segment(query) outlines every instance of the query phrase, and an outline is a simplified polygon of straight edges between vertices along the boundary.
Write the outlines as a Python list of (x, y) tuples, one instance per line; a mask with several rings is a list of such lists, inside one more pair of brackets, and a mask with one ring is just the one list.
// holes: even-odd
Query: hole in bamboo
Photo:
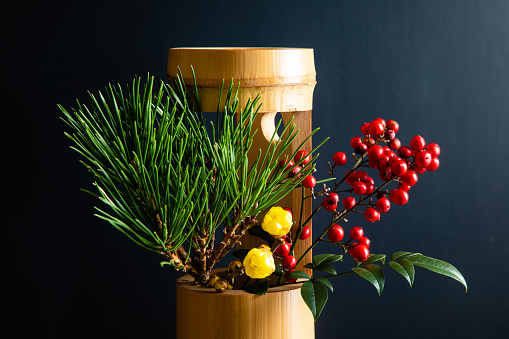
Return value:
[[(261, 114), (260, 124), (261, 126), (261, 131), (265, 139), (269, 142), (273, 138), (273, 142), (274, 141), (280, 141), (280, 136), (284, 129), (284, 125), (281, 113), (277, 112), (270, 112)], [(276, 136), (275, 134), (274, 139), (273, 136), (276, 131)], [(278, 124), (281, 123), (278, 128)], [(277, 132), (276, 130), (277, 127)]]

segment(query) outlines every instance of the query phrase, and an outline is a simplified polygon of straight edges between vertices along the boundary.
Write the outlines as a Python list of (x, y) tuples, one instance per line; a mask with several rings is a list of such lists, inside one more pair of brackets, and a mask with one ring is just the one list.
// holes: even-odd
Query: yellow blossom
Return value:
[(276, 206), (272, 207), (264, 217), (261, 225), (263, 229), (274, 237), (278, 238), (286, 234), (290, 231), (292, 224), (292, 215), (289, 211), (285, 210), (282, 207)]
[(254, 248), (249, 251), (244, 259), (243, 264), (245, 268), (245, 273), (250, 277), (256, 279), (261, 279), (267, 277), (272, 274), (275, 270), (275, 265), (273, 255), (269, 247), (264, 245), (258, 248)]

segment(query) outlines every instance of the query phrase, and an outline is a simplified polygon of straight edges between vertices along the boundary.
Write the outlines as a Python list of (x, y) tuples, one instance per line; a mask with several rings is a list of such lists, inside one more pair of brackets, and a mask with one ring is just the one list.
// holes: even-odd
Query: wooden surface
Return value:
[[(288, 48), (169, 48), (167, 73), (169, 78), (177, 74), (179, 66), (187, 86), (193, 85), (191, 65), (194, 69), (203, 112), (216, 111), (219, 98), (219, 91), (223, 79), (227, 79), (225, 84), (229, 85), (228, 79), (234, 79), (234, 84), (240, 84), (239, 96), (240, 108), (244, 107), (247, 100), (261, 94), (262, 106), (252, 128), (257, 130), (251, 150), (248, 156), (251, 164), (256, 158), (259, 149), (266, 150), (275, 127), (275, 119), (277, 111), (281, 113), (284, 124), (288, 124), (291, 118), (300, 132), (287, 153), (292, 154), (297, 147), (312, 131), (311, 116), (313, 93), (316, 82), (316, 74), (314, 63), (313, 49)], [(295, 190), (277, 204), (283, 207), (289, 207), (293, 210), (296, 223), (291, 230), (295, 235), (300, 210), (301, 190)], [(250, 248), (257, 247), (262, 243), (261, 239), (245, 235), (242, 240), (241, 248)], [(295, 252), (297, 259), (312, 242), (312, 236), (305, 240), (299, 240), (295, 248)], [(303, 219), (305, 220), (311, 213), (311, 200), (307, 199), (304, 204)], [(311, 274), (310, 270), (301, 267), (311, 261), (312, 250), (297, 268)], [(309, 139), (304, 146), (304, 150), (311, 151), (313, 142)]]
[(248, 97), (254, 98), (258, 94), (262, 94), (263, 112), (282, 112), (312, 110), (313, 91), (316, 83), (316, 74), (314, 63), (313, 49), (293, 48), (171, 48), (168, 53), (167, 77), (175, 76), (180, 68), (186, 84), (193, 84), (191, 65), (195, 72), (203, 112), (216, 112), (219, 95), (219, 89), (224, 78), (226, 88), (232, 79), (235, 85), (240, 84), (239, 97), (241, 108), (245, 107)]
[(177, 339), (290, 339), (314, 339), (314, 321), (311, 313), (300, 294), (300, 284), (289, 285), (271, 289), (263, 297), (237, 290), (233, 290), (220, 293), (211, 288), (205, 288), (194, 284), (191, 276), (187, 275), (178, 279), (176, 284), (177, 294), (176, 302), (177, 306)]

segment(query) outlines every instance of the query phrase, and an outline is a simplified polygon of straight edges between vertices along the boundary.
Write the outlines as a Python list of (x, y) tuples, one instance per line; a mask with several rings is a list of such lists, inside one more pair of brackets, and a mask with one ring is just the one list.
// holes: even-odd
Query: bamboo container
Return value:
[(301, 296), (299, 284), (289, 285), (270, 289), (269, 293), (262, 296), (255, 295), (239, 290), (229, 290), (219, 294), (213, 289), (194, 285), (190, 274), (177, 279), (177, 314), (176, 318), (177, 330), (177, 339), (302, 339), (314, 339), (314, 321), (311, 313)]
[[(293, 123), (300, 132), (288, 150), (288, 155), (294, 152), (312, 130), (311, 115), (314, 88), (316, 83), (313, 50), (299, 48), (169, 48), (167, 71), (168, 78), (177, 75), (179, 67), (185, 83), (190, 88), (194, 83), (191, 65), (194, 70), (201, 106), (203, 112), (216, 112), (220, 89), (224, 82), (224, 88), (228, 88), (232, 79), (235, 86), (239, 85), (239, 108), (243, 110), (249, 98), (253, 99), (260, 93), (262, 106), (252, 128), (257, 129), (248, 158), (251, 164), (255, 160), (259, 150), (266, 150), (276, 126), (275, 118), (279, 112), (285, 125), (293, 118)], [(294, 338), (314, 338), (314, 324), (312, 316), (300, 295), (300, 288), (291, 288), (279, 289), (260, 297), (240, 291), (228, 292), (223, 295), (204, 291), (200, 292), (181, 281), (177, 286), (177, 324), (178, 338), (255, 338), (259, 339)], [(295, 222), (299, 219), (301, 204), (301, 190), (294, 190), (278, 204), (283, 207), (291, 207)], [(257, 247), (263, 242), (258, 238), (244, 235), (240, 248), (250, 248)], [(307, 239), (298, 241), (295, 247), (295, 254), (297, 258), (312, 244), (312, 235)], [(311, 215), (311, 199), (306, 199), (302, 207), (304, 220)], [(303, 265), (311, 261), (312, 255), (311, 250), (296, 268), (311, 274)], [(206, 336), (188, 334), (209, 326), (215, 330)], [(310, 138), (300, 149), (312, 151), (312, 143)], [(200, 316), (196, 319), (196, 308), (188, 307), (194, 303), (200, 310)], [(294, 235), (298, 227), (296, 222), (291, 230)], [(204, 320), (202, 315), (210, 313), (210, 317)], [(232, 318), (221, 324), (221, 318)], [(256, 332), (255, 327), (262, 327), (261, 332)], [(288, 328), (300, 328), (296, 333)], [(281, 320), (287, 313), (291, 317)], [(228, 331), (221, 326), (232, 327)], [(185, 319), (192, 319), (191, 324)], [(250, 332), (259, 334), (251, 336)]]

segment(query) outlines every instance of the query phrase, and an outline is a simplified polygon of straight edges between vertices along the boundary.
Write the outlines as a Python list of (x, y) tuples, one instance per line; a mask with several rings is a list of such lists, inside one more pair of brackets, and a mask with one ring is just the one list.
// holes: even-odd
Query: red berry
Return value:
[(352, 138), (350, 143), (353, 148), (356, 144), (363, 142), (362, 141), (362, 139), (361, 138), (356, 136), (357, 137), (354, 137)]
[(304, 150), (301, 150), (297, 152), (294, 158), (295, 163), (299, 163), (300, 160), (303, 159), (301, 163), (301, 165), (305, 165), (309, 163), (311, 160), (311, 155), (308, 154), (310, 153)]
[(370, 254), (369, 250), (366, 246), (358, 244), (352, 248), (350, 253), (355, 260), (359, 262), (363, 262), (367, 260), (368, 259)]
[(421, 167), (415, 165), (415, 163), (412, 167), (412, 168), (417, 174), (421, 174), (425, 172), (426, 170), (426, 168)]
[(283, 260), (283, 267), (286, 269), (291, 269), (295, 267), (297, 262), (296, 261), (295, 257), (290, 255), (287, 255)]
[(358, 240), (358, 245), (362, 245), (367, 247), (368, 249), (370, 245), (370, 241), (367, 237), (363, 237)]
[(369, 160), (368, 163), (369, 167), (372, 168), (377, 168), (378, 164), (378, 160)]
[(394, 189), (392, 190), (391, 191), (391, 195), (390, 197), (391, 201), (399, 205), (403, 205), (407, 203), (409, 199), (409, 197), (408, 192), (404, 191), (405, 190)]
[(324, 200), (322, 204), (324, 208), (328, 211), (332, 211), (336, 209), (337, 208), (337, 204), (339, 200), (339, 196), (335, 193), (330, 193)]
[(374, 121), (370, 123), (369, 130), (369, 134), (373, 136), (377, 136), (381, 135), (384, 131), (385, 127), (383, 124), (376, 120), (374, 120)]
[(359, 242), (356, 242), (352, 243), (348, 249), (349, 254), (351, 255), (352, 253), (352, 249), (359, 244), (357, 243)]
[(400, 179), (403, 184), (408, 186), (412, 186), (416, 184), (418, 180), (418, 177), (416, 172), (412, 170), (410, 170), (406, 172), (405, 175), (401, 176)]
[(288, 278), (288, 277), (290, 273), (295, 271), (295, 269), (290, 269), (286, 272), (285, 276), (286, 282), (289, 283), (293, 283), (297, 281), (297, 278)]
[(389, 159), (396, 156), (396, 154), (390, 149), (386, 150), (384, 150), (384, 155), (389, 157)]
[(302, 185), (307, 188), (313, 188), (316, 184), (316, 179), (311, 175), (309, 175), (305, 177), (302, 182)]
[(389, 129), (385, 131), (384, 136), (385, 140), (390, 141), (392, 141), (395, 137), (396, 133), (392, 130)]
[(345, 153), (341, 152), (336, 152), (333, 157), (333, 161), (336, 165), (341, 166), (345, 165), (347, 161), (347, 157)]
[(389, 167), (388, 162), (389, 158), (388, 156), (384, 156), (378, 161), (377, 165), (377, 169), (384, 171)]
[(287, 159), (286, 159), (279, 161), (279, 164), (281, 168), (285, 168), (284, 171), (288, 171), (290, 168), (294, 166), (294, 164), (291, 160)]
[(425, 168), (430, 164), (432, 160), (432, 156), (430, 152), (423, 150), (417, 153), (415, 157), (415, 164), (420, 167)]
[(354, 147), (354, 152), (360, 155), (364, 154), (368, 150), (368, 146), (364, 143), (357, 143)]
[(336, 209), (337, 207), (337, 203), (332, 200), (326, 198), (326, 199), (323, 200), (322, 205), (327, 211), (332, 211)]
[(371, 177), (367, 176), (364, 180), (361, 181), (365, 182), (368, 185), (374, 185), (374, 179)]
[(385, 171), (379, 171), (379, 178), (383, 181), (388, 181), (392, 179), (392, 170), (389, 166)]
[(370, 124), (368, 123), (364, 123), (361, 127), (361, 133), (364, 135), (368, 135), (369, 133), (369, 128)]
[(373, 145), (375, 144), (375, 140), (371, 137), (365, 137), (362, 142), (366, 144), (368, 147), (369, 148)]
[(405, 174), (408, 170), (408, 166), (406, 161), (402, 159), (401, 160), (397, 160), (392, 163), (391, 168), (393, 174), (397, 176), (401, 176)]
[(353, 197), (345, 197), (342, 202), (344, 207), (347, 209), (349, 209), (353, 208), (356, 204), (356, 199)]
[(367, 208), (364, 214), (365, 217), (367, 221), (373, 222), (379, 220), (380, 220), (380, 212), (376, 209), (372, 207), (368, 207), (370, 208)]
[(274, 254), (279, 257), (283, 258), (289, 255), (290, 253), (291, 248), (291, 244), (286, 242), (284, 242), (274, 250)]
[(430, 152), (433, 157), (438, 157), (440, 154), (440, 146), (437, 144), (435, 143), (431, 143), (426, 146), (426, 151)]
[(412, 186), (404, 185), (403, 183), (399, 183), (398, 185), (398, 189), (401, 190), (407, 191), (408, 192), (411, 187)]
[(362, 181), (358, 181), (354, 183), (353, 188), (354, 193), (358, 195), (361, 195), (365, 193), (367, 189), (367, 185), (363, 182)]
[(391, 206), (389, 199), (385, 198), (378, 199), (376, 203), (376, 206), (379, 212), (380, 211), (381, 213), (385, 213), (389, 211)]
[(390, 157), (388, 161), (388, 165), (391, 166), (392, 166), (392, 164), (396, 161), (401, 160), (403, 159), (398, 156), (392, 156), (394, 157)]
[(375, 118), (377, 119), (373, 120), (383, 125), (383, 126), (385, 130), (386, 125), (386, 121), (384, 119), (380, 118)]
[(401, 146), (401, 141), (397, 138), (393, 138), (389, 143), (389, 145), (390, 149), (394, 150), (398, 150)]
[(296, 165), (293, 169), (288, 172), (288, 176), (291, 178), (298, 176), (299, 172), (301, 171), (301, 167), (297, 166)]
[(367, 183), (366, 185), (367, 187), (366, 192), (364, 194), (368, 195), (372, 193), (374, 190), (374, 186), (375, 188), (374, 184)]
[(291, 213), (293, 217), (293, 213), (292, 210), (288, 207), (283, 207), (283, 210), (285, 210)]
[(303, 240), (307, 239), (310, 235), (311, 234), (311, 230), (309, 226), (304, 226), (300, 234), (299, 239)]
[(355, 181), (363, 181), (367, 180), (368, 176), (368, 174), (364, 171), (360, 170), (356, 172), (354, 177)]
[(382, 156), (384, 153), (384, 151), (382, 147), (378, 145), (374, 145), (370, 147), (368, 151), (368, 158), (371, 160), (379, 160)]
[(352, 227), (350, 230), (350, 235), (352, 239), (357, 240), (363, 237), (364, 233), (363, 229), (360, 227)]
[(424, 149), (426, 145), (425, 141), (423, 137), (419, 135), (417, 135), (412, 138), (410, 142), (410, 147), (415, 151), (420, 151)]
[(426, 170), (430, 171), (434, 171), (439, 167), (440, 163), (438, 157), (433, 157), (431, 163), (426, 168)]
[(345, 179), (345, 180), (349, 185), (353, 185), (357, 179), (356, 176), (356, 171), (352, 171)]
[(392, 120), (388, 120), (386, 124), (387, 129), (393, 130), (396, 134), (399, 130), (399, 125), (396, 121)]
[(410, 158), (412, 155), (412, 150), (407, 146), (402, 146), (398, 148), (397, 152), (400, 157), (406, 159)]
[(336, 204), (337, 203), (339, 202), (339, 198), (338, 194), (334, 193), (334, 192), (330, 193), (329, 192), (328, 199), (329, 199), (333, 200)]
[(339, 225), (333, 225), (328, 229), (327, 233), (329, 240), (333, 241), (334, 242), (338, 242), (342, 240), (344, 236), (344, 232), (343, 228)]

